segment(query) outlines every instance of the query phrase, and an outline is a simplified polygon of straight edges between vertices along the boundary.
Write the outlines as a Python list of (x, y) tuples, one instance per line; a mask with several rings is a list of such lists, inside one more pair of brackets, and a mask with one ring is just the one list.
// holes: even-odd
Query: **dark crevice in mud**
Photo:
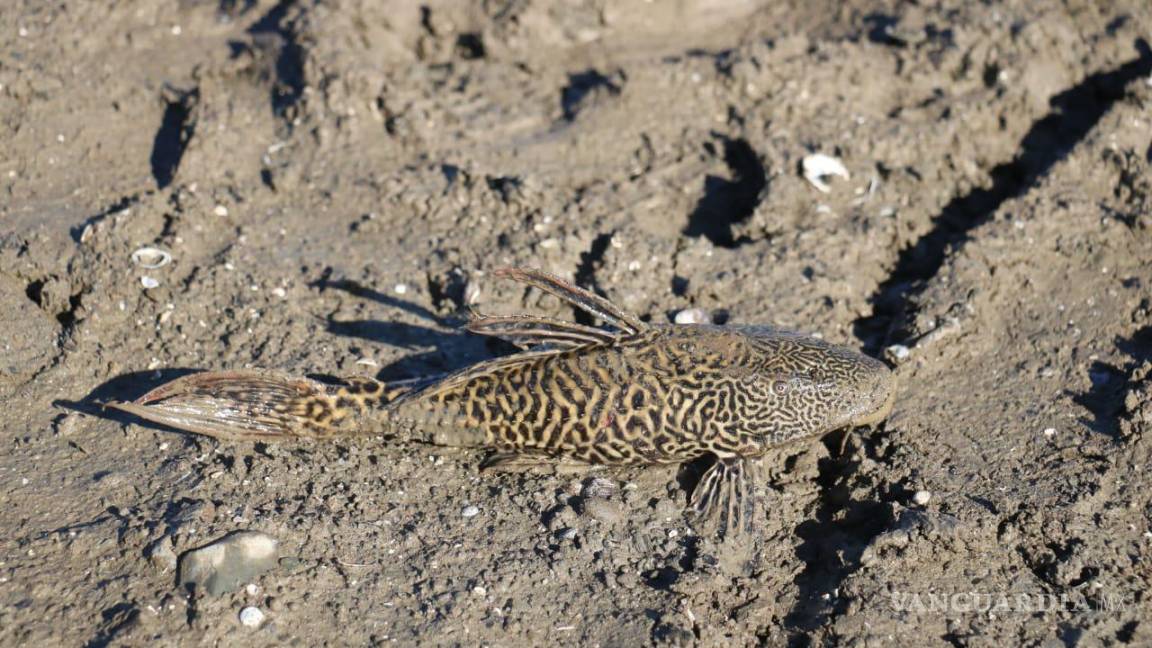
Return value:
[(72, 328), (79, 320), (77, 313), (81, 310), (83, 294), (82, 291), (69, 296), (67, 308), (55, 314), (55, 317), (65, 332)]
[[(502, 202), (506, 204), (510, 204), (522, 186), (522, 179), (516, 176), (485, 176), (485, 181), (488, 188), (500, 196)], [(449, 172), (446, 172), (446, 177), (449, 177)], [(450, 177), (454, 178), (456, 174), (452, 174)]]
[(1152, 51), (1144, 40), (1139, 40), (1136, 45), (1140, 56), (1114, 69), (1094, 74), (1051, 99), (1052, 111), (1035, 122), (1022, 139), (1016, 157), (994, 167), (989, 174), (990, 186), (977, 188), (952, 200), (932, 219), (932, 228), (912, 244), (900, 251), (894, 268), (871, 296), (873, 313), (855, 321), (855, 334), (871, 353), (875, 353), (886, 344), (907, 339), (910, 333), (906, 328), (910, 308), (929, 280), (936, 275), (951, 252), (965, 243), (971, 231), (986, 221), (1006, 201), (1026, 193), (1079, 143), (1118, 100), (1122, 98), (1129, 83), (1152, 73)]
[(25, 293), (29, 300), (38, 306), (42, 306), (43, 299), (42, 295), (42, 291), (46, 281), (40, 280), (35, 280), (28, 283), (25, 288)]
[(605, 93), (611, 96), (617, 96), (621, 93), (623, 79), (622, 74), (618, 72), (611, 77), (605, 75), (593, 69), (578, 73), (569, 74), (568, 83), (561, 91), (561, 105), (564, 119), (570, 122), (574, 120), (586, 103), (598, 94)]
[[(581, 254), (579, 263), (575, 271), (574, 284), (599, 293), (595, 275), (601, 265), (615, 232), (606, 232), (598, 235), (593, 241), (588, 251)], [(595, 319), (581, 309), (573, 307), (576, 322), (586, 325), (594, 325)]]
[(281, 0), (246, 30), (252, 37), (256, 47), (273, 52), (275, 57), (273, 85), (270, 100), (273, 114), (290, 124), (293, 116), (291, 110), (303, 95), (305, 84), (305, 51), (296, 32), (298, 17), (289, 17), (289, 11), (296, 5), (296, 0)]
[(1038, 580), (1047, 584), (1059, 591), (1064, 589), (1057, 571), (1060, 565), (1070, 560), (1074, 555), (1077, 548), (1083, 546), (1084, 542), (1078, 538), (1072, 538), (1061, 544), (1055, 541), (1045, 543), (1042, 549), (1032, 550), (1022, 547), (1017, 547), (1017, 551), (1028, 568)]
[[(853, 490), (859, 490), (853, 483), (861, 480), (856, 476), (861, 463), (850, 450), (843, 456), (838, 456), (842, 439), (830, 436), (823, 440), (832, 455), (819, 461), (820, 503), (814, 519), (802, 522), (795, 532), (803, 540), (796, 553), (806, 566), (795, 582), (798, 590), (797, 599), (785, 619), (785, 626), (790, 634), (789, 644), (793, 646), (809, 646), (812, 641), (810, 633), (846, 611), (847, 603), (835, 594), (845, 580), (861, 566), (860, 557), (874, 539), (894, 523), (892, 509), (888, 502), (899, 497), (898, 493), (878, 493), (875, 499), (852, 500)], [(854, 452), (871, 452), (874, 461), (884, 461), (884, 457), (865, 448)], [(887, 433), (882, 428), (872, 435), (874, 440), (882, 439)]]
[(1067, 392), (1073, 401), (1085, 408), (1092, 415), (1092, 419), (1081, 419), (1085, 424), (1096, 432), (1116, 438), (1121, 436), (1121, 425), (1127, 410), (1125, 402), (1130, 392), (1136, 388), (1142, 377), (1138, 372), (1142, 365), (1152, 359), (1152, 324), (1136, 330), (1130, 337), (1117, 339), (1114, 344), (1131, 359), (1122, 366), (1098, 361), (1093, 362), (1089, 370), (1090, 389), (1081, 393)]
[[(63, 333), (67, 333), (79, 320), (78, 312), (82, 309), (82, 299), (87, 287), (83, 287), (78, 291), (71, 294), (67, 297), (67, 304), (53, 304), (52, 299), (44, 297), (44, 289), (50, 279), (36, 279), (27, 283), (25, 287), (25, 294), (27, 298), (39, 307), (49, 312), (57, 321), (61, 325)], [(52, 312), (55, 307), (60, 307), (60, 311)]]
[(163, 189), (169, 186), (173, 181), (185, 151), (195, 132), (194, 111), (199, 98), (199, 89), (182, 90), (166, 87), (164, 93), (165, 108), (160, 127), (156, 133), (150, 158), (151, 171), (158, 188)]
[(1127, 644), (1132, 643), (1137, 629), (1139, 625), (1139, 621), (1130, 621), (1126, 623), (1116, 632), (1115, 637), (1117, 641)]
[(487, 53), (482, 34), (477, 33), (462, 33), (457, 37), (455, 47), (457, 55), (462, 59), (467, 60), (476, 60), (485, 58)]
[(123, 636), (131, 633), (134, 629), (142, 625), (140, 610), (128, 602), (121, 602), (105, 610), (101, 614), (100, 629), (96, 636), (85, 644), (85, 648), (101, 648), (118, 643), (127, 637)]
[(1113, 436), (1118, 435), (1119, 425), (1119, 417), (1123, 410), (1123, 403), (1127, 390), (1127, 372), (1107, 363), (1096, 361), (1090, 366), (1089, 373), (1091, 387), (1086, 393), (1069, 393), (1074, 402), (1088, 410), (1092, 416), (1092, 420), (1082, 419), (1083, 422), (1096, 432)]
[(751, 242), (748, 236), (734, 237), (732, 226), (747, 221), (761, 201), (768, 184), (767, 175), (763, 162), (747, 140), (722, 138), (723, 158), (729, 169), (730, 179), (707, 175), (704, 185), (704, 194), (690, 215), (682, 234), (694, 237), (704, 236), (718, 247), (733, 248)]

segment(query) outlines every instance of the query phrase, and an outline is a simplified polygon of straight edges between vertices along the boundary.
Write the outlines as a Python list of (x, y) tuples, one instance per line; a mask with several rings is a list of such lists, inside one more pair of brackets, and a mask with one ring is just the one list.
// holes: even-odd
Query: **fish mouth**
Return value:
[(894, 405), (896, 392), (896, 389), (889, 389), (885, 400), (877, 407), (854, 420), (853, 425), (859, 427), (874, 425), (880, 423), (890, 415)]

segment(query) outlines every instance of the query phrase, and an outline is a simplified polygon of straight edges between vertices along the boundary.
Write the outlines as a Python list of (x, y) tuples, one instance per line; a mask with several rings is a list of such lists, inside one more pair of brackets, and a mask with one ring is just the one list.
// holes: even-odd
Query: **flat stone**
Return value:
[(232, 533), (203, 547), (185, 552), (180, 559), (179, 583), (197, 590), (205, 591), (214, 596), (240, 589), (259, 575), (278, 565), (278, 541), (269, 535), (254, 531), (241, 531)]

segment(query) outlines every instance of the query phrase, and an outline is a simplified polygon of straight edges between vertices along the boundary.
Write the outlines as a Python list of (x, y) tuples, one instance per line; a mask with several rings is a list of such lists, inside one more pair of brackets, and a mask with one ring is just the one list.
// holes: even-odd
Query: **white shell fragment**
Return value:
[(169, 264), (172, 260), (172, 255), (168, 252), (159, 248), (149, 247), (141, 247), (133, 252), (131, 256), (132, 262), (136, 265), (146, 269), (155, 269), (163, 267)]
[(152, 289), (158, 287), (160, 284), (158, 280), (152, 277), (148, 276), (142, 276), (140, 279), (142, 286), (146, 289)]
[(242, 609), (239, 614), (239, 622), (246, 627), (253, 628), (257, 628), (263, 623), (265, 616), (263, 612), (258, 608), (253, 606), (249, 606)]
[(887, 347), (884, 352), (886, 357), (893, 362), (898, 364), (906, 361), (910, 355), (910, 350), (907, 346), (900, 344), (894, 344)]
[(838, 176), (846, 180), (851, 178), (849, 172), (839, 159), (822, 153), (817, 153), (806, 156), (802, 161), (802, 171), (806, 180), (821, 193), (830, 193), (830, 187), (823, 179), (832, 176)]
[(914, 503), (920, 506), (928, 505), (932, 497), (932, 492), (925, 490), (920, 490), (915, 492), (912, 499)]

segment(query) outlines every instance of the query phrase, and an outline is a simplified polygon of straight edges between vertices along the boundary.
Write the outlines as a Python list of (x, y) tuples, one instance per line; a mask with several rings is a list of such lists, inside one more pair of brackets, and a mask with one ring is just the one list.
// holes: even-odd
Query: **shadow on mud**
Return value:
[[(369, 320), (338, 320), (330, 316), (326, 319), (328, 332), (337, 335), (361, 339), (406, 349), (431, 349), (402, 358), (382, 368), (376, 376), (380, 380), (391, 381), (451, 372), (492, 357), (516, 350), (513, 346), (494, 338), (485, 338), (456, 330), (466, 322), (465, 318), (459, 315), (441, 316), (421, 305), (379, 291), (352, 280), (332, 280), (326, 274), (309, 285), (320, 290), (336, 289), (403, 311), (428, 321), (435, 326), (426, 326), (393, 321)], [(454, 330), (446, 331), (436, 327), (446, 327)]]

